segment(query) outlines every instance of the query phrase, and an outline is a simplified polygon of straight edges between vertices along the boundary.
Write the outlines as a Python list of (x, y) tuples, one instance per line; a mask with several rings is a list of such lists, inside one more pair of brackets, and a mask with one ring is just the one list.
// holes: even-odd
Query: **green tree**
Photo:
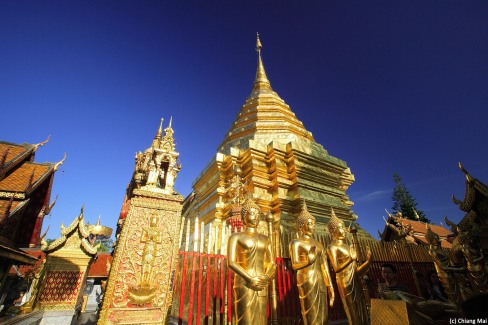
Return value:
[(98, 252), (104, 252), (111, 253), (113, 249), (113, 247), (114, 241), (111, 239), (104, 239), (106, 240), (102, 240), (101, 243), (100, 247), (98, 248)]
[(417, 203), (403, 183), (399, 175), (395, 172), (393, 175), (395, 186), (392, 196), (393, 204), (392, 209), (395, 211), (400, 211), (404, 217), (413, 220), (418, 220), (424, 222), (430, 223), (430, 219), (426, 218), (425, 213), (417, 208)]

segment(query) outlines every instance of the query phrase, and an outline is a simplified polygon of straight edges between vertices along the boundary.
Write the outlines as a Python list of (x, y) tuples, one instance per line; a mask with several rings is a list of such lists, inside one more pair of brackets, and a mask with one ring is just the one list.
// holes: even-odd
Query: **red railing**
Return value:
[[(231, 324), (233, 311), (232, 307), (233, 295), (233, 272), (227, 268), (226, 255), (181, 251), (179, 255), (178, 266), (176, 270), (173, 289), (173, 302), (171, 314), (172, 318), (180, 324), (196, 325), (205, 324)], [(301, 324), (301, 312), (295, 273), (291, 266), (290, 258), (276, 258), (277, 270), (276, 276), (278, 304), (278, 316), (280, 324)], [(370, 298), (377, 298), (376, 290), (378, 282), (384, 282), (381, 278), (381, 265), (385, 262), (393, 264), (397, 267), (399, 282), (409, 287), (412, 293), (422, 296), (422, 293), (417, 293), (413, 280), (413, 276), (409, 264), (405, 262), (377, 261), (372, 261), (368, 276), (370, 280), (368, 290)], [(346, 318), (341, 299), (334, 282), (336, 300), (330, 312), (331, 320), (345, 320)], [(426, 276), (429, 271), (434, 269), (433, 263), (420, 262), (413, 265), (420, 274)], [(335, 283), (335, 275), (332, 271), (332, 277)]]

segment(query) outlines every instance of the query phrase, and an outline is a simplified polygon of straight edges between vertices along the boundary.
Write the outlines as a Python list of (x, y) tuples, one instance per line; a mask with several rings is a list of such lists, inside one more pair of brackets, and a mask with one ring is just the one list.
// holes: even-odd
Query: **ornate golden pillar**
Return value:
[(174, 183), (177, 173), (181, 167), (177, 160), (178, 154), (175, 150), (171, 125), (163, 131), (162, 122), (150, 148), (136, 155), (136, 164), (133, 177), (129, 185), (119, 220), (115, 250), (98, 324), (162, 324), (167, 322), (167, 316), (171, 308), (173, 272), (177, 265), (182, 203), (183, 197), (174, 190)]

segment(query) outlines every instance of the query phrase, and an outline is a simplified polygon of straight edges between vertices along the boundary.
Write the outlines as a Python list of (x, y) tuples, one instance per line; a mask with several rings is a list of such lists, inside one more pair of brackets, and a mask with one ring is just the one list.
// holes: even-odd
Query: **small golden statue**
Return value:
[(329, 294), (329, 306), (332, 307), (334, 302), (334, 290), (327, 261), (326, 253), (321, 243), (311, 237), (315, 229), (315, 219), (307, 210), (305, 201), (302, 210), (297, 220), (297, 226), (301, 233), (300, 238), (292, 241), (289, 248), (293, 270), (297, 270), (297, 283), (300, 299), (302, 318), (305, 325), (322, 324), (328, 324), (329, 318), (329, 312), (327, 302), (327, 291)]
[(332, 208), (331, 217), (327, 227), (332, 237), (332, 241), (327, 248), (327, 253), (332, 266), (336, 275), (336, 281), (341, 298), (349, 323), (354, 325), (369, 324), (368, 315), (365, 298), (361, 281), (362, 276), (368, 271), (371, 257), (371, 251), (368, 246), (367, 253), (367, 260), (361, 265), (357, 267), (357, 253), (354, 247), (352, 247), (345, 241), (345, 226), (342, 220), (336, 217), (334, 210)]
[(263, 325), (267, 323), (268, 285), (275, 273), (276, 267), (268, 237), (257, 232), (257, 228), (260, 220), (260, 209), (252, 200), (246, 199), (242, 207), (241, 213), (241, 217), (246, 228), (243, 232), (233, 234), (229, 237), (228, 248), (228, 267), (235, 272), (234, 279), (234, 296), (235, 318), (236, 324), (244, 324)]
[[(429, 249), (429, 253), (434, 262), (438, 276), (450, 300), (460, 309), (462, 302), (468, 298), (471, 294), (468, 288), (464, 285), (464, 281), (459, 281), (461, 278), (456, 278), (455, 273), (466, 273), (466, 267), (460, 267), (452, 266), (449, 258), (443, 250), (442, 250), (439, 236), (431, 230), (430, 226), (426, 224), (427, 229), (425, 237), (430, 246)], [(461, 274), (462, 277), (465, 274)]]
[(150, 226), (142, 228), (141, 242), (145, 244), (142, 252), (141, 271), (141, 277), (138, 285), (129, 288), (129, 298), (133, 304), (142, 305), (151, 302), (156, 295), (157, 289), (151, 281), (152, 273), (154, 262), (158, 254), (157, 244), (161, 244), (163, 239), (163, 231), (158, 226), (158, 216), (151, 216), (150, 221)]
[(156, 216), (152, 216), (150, 222), (150, 227), (144, 227), (142, 233), (141, 240), (145, 245), (143, 250), (142, 261), (142, 269), (141, 284), (145, 285), (149, 285), (153, 266), (155, 258), (157, 254), (157, 249), (156, 245), (162, 243), (162, 237), (163, 231), (158, 227), (158, 219)]

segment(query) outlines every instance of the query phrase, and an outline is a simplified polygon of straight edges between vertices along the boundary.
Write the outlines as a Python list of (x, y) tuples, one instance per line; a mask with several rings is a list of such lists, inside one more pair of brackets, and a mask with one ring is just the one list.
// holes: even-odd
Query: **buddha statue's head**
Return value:
[(158, 219), (157, 215), (152, 215), (150, 218), (150, 227), (157, 227), (158, 225), (159, 217)]
[(260, 209), (258, 205), (252, 200), (248, 198), (244, 201), (244, 202), (242, 206), (241, 213), (241, 217), (243, 222), (246, 227), (255, 228), (258, 226), (260, 219)]
[(302, 210), (296, 221), (298, 229), (305, 235), (311, 236), (314, 233), (316, 221), (314, 217), (308, 212), (307, 207), (305, 201), (303, 203)]
[(341, 219), (337, 218), (333, 209), (331, 209), (331, 217), (329, 222), (327, 226), (329, 231), (329, 232), (334, 239), (344, 239), (345, 237), (345, 227), (344, 223)]

